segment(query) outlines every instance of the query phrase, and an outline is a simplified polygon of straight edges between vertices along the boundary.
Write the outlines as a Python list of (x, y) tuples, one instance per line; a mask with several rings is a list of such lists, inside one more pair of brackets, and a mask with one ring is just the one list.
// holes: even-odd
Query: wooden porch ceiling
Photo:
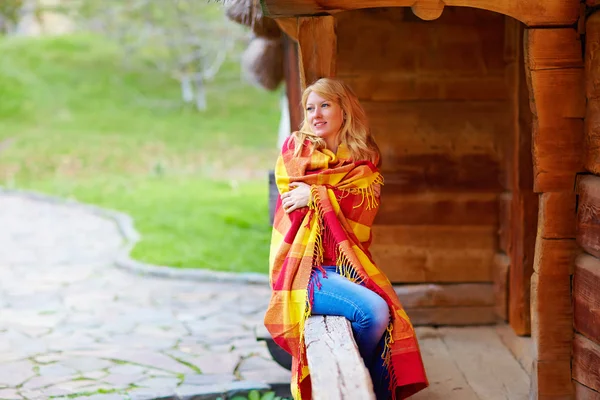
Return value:
[(442, 13), (444, 6), (463, 6), (484, 9), (510, 16), (530, 26), (554, 26), (569, 25), (575, 23), (579, 16), (580, 0), (261, 0), (263, 7), (268, 15), (274, 18), (331, 14), (338, 12), (367, 8), (388, 7), (411, 7), (414, 13), (422, 19), (429, 20), (438, 18)]

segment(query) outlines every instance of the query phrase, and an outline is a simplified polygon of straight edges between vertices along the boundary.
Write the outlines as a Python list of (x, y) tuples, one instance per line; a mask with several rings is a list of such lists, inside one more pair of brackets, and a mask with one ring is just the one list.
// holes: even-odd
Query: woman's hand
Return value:
[(297, 209), (308, 206), (310, 199), (311, 194), (310, 191), (310, 186), (304, 183), (300, 182), (293, 182), (289, 185), (291, 190), (281, 195), (282, 205), (286, 213), (289, 213)]

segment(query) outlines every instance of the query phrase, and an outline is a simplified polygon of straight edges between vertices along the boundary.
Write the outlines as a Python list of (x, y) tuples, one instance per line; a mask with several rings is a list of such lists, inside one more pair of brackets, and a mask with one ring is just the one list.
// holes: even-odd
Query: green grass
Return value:
[(125, 69), (119, 48), (100, 38), (89, 35), (38, 39), (0, 38), (0, 185), (40, 191), (123, 211), (131, 215), (143, 238), (131, 255), (139, 260), (156, 264), (221, 270), (267, 272), (269, 234), (266, 175), (276, 156), (279, 93), (269, 93), (239, 82), (239, 67), (234, 63), (226, 64), (216, 81), (208, 86), (208, 111), (199, 114), (192, 106), (179, 104), (179, 87), (177, 82), (147, 67), (143, 60), (135, 60)]

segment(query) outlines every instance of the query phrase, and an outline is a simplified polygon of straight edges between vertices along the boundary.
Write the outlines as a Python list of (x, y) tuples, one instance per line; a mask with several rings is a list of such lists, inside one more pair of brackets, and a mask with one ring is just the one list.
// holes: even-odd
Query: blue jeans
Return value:
[(390, 320), (390, 315), (388, 305), (379, 295), (363, 286), (352, 282), (338, 274), (335, 266), (325, 266), (326, 278), (317, 268), (315, 272), (320, 283), (320, 289), (316, 284), (314, 288), (314, 298), (312, 308), (312, 315), (332, 315), (343, 316), (350, 321), (359, 350), (364, 362), (370, 373), (373, 383), (377, 399), (385, 399), (389, 398), (388, 386), (389, 380), (381, 355), (383, 351), (384, 335)]

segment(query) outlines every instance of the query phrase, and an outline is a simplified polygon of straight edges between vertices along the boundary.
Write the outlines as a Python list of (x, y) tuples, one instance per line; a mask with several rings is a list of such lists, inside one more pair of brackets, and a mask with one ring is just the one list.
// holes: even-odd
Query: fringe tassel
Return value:
[(348, 259), (338, 245), (337, 248), (336, 269), (338, 273), (346, 278), (352, 282), (360, 284), (364, 281), (363, 277), (359, 274), (357, 270)]
[(375, 195), (374, 185), (376, 184), (383, 185), (384, 182), (382, 174), (377, 174), (377, 176), (372, 183), (365, 188), (358, 188), (346, 189), (342, 190), (345, 198), (350, 194), (361, 195), (362, 197), (361, 203), (352, 208), (357, 208), (362, 206), (366, 203), (365, 209), (369, 210), (377, 207), (379, 204)]

